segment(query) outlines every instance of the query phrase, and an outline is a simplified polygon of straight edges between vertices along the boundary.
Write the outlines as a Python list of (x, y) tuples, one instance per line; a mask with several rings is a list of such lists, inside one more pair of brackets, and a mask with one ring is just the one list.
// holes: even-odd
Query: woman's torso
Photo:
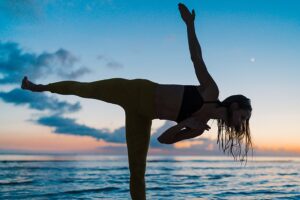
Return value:
[[(187, 116), (188, 109), (186, 108), (187, 99), (183, 99), (185, 93), (185, 98), (187, 98), (187, 96), (185, 92), (185, 88), (189, 87), (189, 96), (191, 95), (195, 95), (195, 101), (191, 103), (193, 104), (191, 109), (197, 110), (197, 106), (200, 109), (202, 105), (203, 90), (199, 84), (199, 86), (193, 85), (189, 85), (185, 87), (185, 85), (167, 84), (159, 84), (156, 90), (155, 97), (155, 102), (156, 118), (170, 120), (179, 122), (178, 121), (178, 120), (183, 118), (183, 117)], [(183, 101), (185, 101), (185, 113), (182, 113), (182, 109), (181, 111)]]
[(175, 121), (179, 112), (182, 98), (183, 97), (184, 87), (183, 85), (167, 84), (159, 84), (156, 89), (155, 96), (155, 108), (156, 118), (162, 119), (171, 120)]

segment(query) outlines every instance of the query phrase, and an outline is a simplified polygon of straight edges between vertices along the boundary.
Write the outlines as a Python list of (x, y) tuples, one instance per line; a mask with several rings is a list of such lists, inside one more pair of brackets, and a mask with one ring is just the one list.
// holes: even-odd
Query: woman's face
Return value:
[(251, 111), (244, 109), (234, 109), (233, 111), (232, 109), (232, 114), (230, 122), (231, 126), (239, 127), (242, 123), (243, 122), (250, 118), (251, 114)]

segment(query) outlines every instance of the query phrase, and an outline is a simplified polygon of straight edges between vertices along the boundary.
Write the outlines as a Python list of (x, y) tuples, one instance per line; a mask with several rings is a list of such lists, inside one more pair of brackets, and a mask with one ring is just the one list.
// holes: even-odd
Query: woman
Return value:
[(144, 178), (146, 166), (146, 158), (149, 144), (151, 124), (153, 119), (162, 119), (176, 121), (178, 124), (168, 129), (158, 138), (159, 142), (166, 144), (172, 144), (182, 140), (193, 138), (198, 136), (210, 128), (207, 124), (208, 120), (213, 119), (218, 119), (218, 141), (224, 152), (228, 151), (235, 157), (241, 154), (241, 144), (245, 144), (245, 156), (251, 144), (251, 140), (249, 128), (249, 121), (252, 109), (250, 104), (250, 100), (241, 95), (230, 96), (222, 102), (218, 101), (219, 92), (218, 87), (208, 71), (203, 60), (200, 46), (196, 37), (194, 25), (195, 14), (194, 10), (190, 12), (184, 4), (178, 4), (181, 16), (187, 27), (189, 47), (191, 56), (200, 85), (182, 85), (160, 84), (144, 79), (137, 79), (129, 80), (121, 78), (115, 78), (86, 83), (71, 81), (65, 81), (53, 83), (46, 85), (37, 85), (31, 82), (25, 76), (22, 82), (22, 88), (28, 90), (35, 92), (49, 91), (55, 93), (66, 95), (75, 95), (86, 98), (91, 98), (96, 99), (121, 106), (124, 110), (126, 115), (126, 140), (129, 160), (130, 178), (130, 191), (132, 199), (146, 199)]

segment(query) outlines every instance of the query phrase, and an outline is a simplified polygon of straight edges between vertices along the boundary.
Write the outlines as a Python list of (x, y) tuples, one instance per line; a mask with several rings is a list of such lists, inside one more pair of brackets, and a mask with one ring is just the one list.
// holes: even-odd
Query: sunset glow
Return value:
[[(21, 80), (25, 74), (35, 82), (44, 84), (64, 80), (75, 80), (85, 82), (116, 77), (132, 79), (143, 78), (162, 84), (199, 85), (190, 58), (186, 30), (177, 8), (177, 1), (124, 1), (118, 0), (54, 1), (1, 1), (0, 6), (0, 98), (0, 152), (35, 153), (75, 153), (122, 154), (126, 153), (125, 136), (125, 113), (120, 107), (100, 101), (71, 96), (65, 96), (48, 93), (30, 93), (20, 89)], [(299, 76), (300, 28), (300, 2), (294, 1), (286, 2), (282, 0), (273, 2), (256, 0), (252, 1), (224, 1), (208, 0), (196, 1), (186, 0), (185, 4), (196, 11), (195, 25), (198, 38), (202, 46), (203, 54), (208, 70), (219, 85), (220, 101), (233, 94), (243, 94), (251, 99), (253, 110), (250, 122), (254, 151), (259, 155), (300, 156), (300, 150), (300, 104)], [(213, 128), (197, 138), (180, 142), (173, 145), (162, 145), (157, 142), (157, 137), (176, 122), (154, 119), (152, 127), (152, 136), (149, 150), (150, 154), (176, 153), (208, 155), (221, 153), (217, 143), (217, 124), (214, 120), (208, 124)]]

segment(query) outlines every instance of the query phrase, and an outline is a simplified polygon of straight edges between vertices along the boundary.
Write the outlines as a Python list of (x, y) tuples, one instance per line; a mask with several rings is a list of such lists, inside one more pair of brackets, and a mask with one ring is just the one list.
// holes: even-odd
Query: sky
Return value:
[[(142, 78), (163, 84), (199, 85), (190, 57), (185, 26), (178, 11), (178, 1), (168, 0), (76, 0), (72, 1), (54, 0), (1, 0), (0, 6), (0, 153), (78, 153), (121, 154), (126, 152), (125, 139), (125, 115), (122, 109), (115, 105), (91, 99), (85, 99), (74, 96), (64, 96), (48, 93), (31, 93), (20, 89), (21, 80), (25, 74), (34, 82), (43, 84), (65, 80), (73, 80), (85, 82), (118, 77), (131, 79)], [(223, 0), (187, 0), (181, 2), (191, 9), (195, 9), (196, 14), (195, 25), (197, 35), (201, 45), (205, 62), (209, 71), (219, 86), (221, 101), (232, 94), (243, 94), (251, 99), (253, 109), (250, 125), (255, 155), (300, 156), (300, 104), (299, 76), (300, 72), (300, 2), (296, 0)], [(207, 124), (213, 128), (199, 137), (170, 145), (159, 144), (156, 139), (162, 132), (177, 123), (171, 121), (154, 119), (151, 131), (150, 154), (215, 155), (222, 155), (216, 142), (217, 134), (217, 122), (212, 120)]]

